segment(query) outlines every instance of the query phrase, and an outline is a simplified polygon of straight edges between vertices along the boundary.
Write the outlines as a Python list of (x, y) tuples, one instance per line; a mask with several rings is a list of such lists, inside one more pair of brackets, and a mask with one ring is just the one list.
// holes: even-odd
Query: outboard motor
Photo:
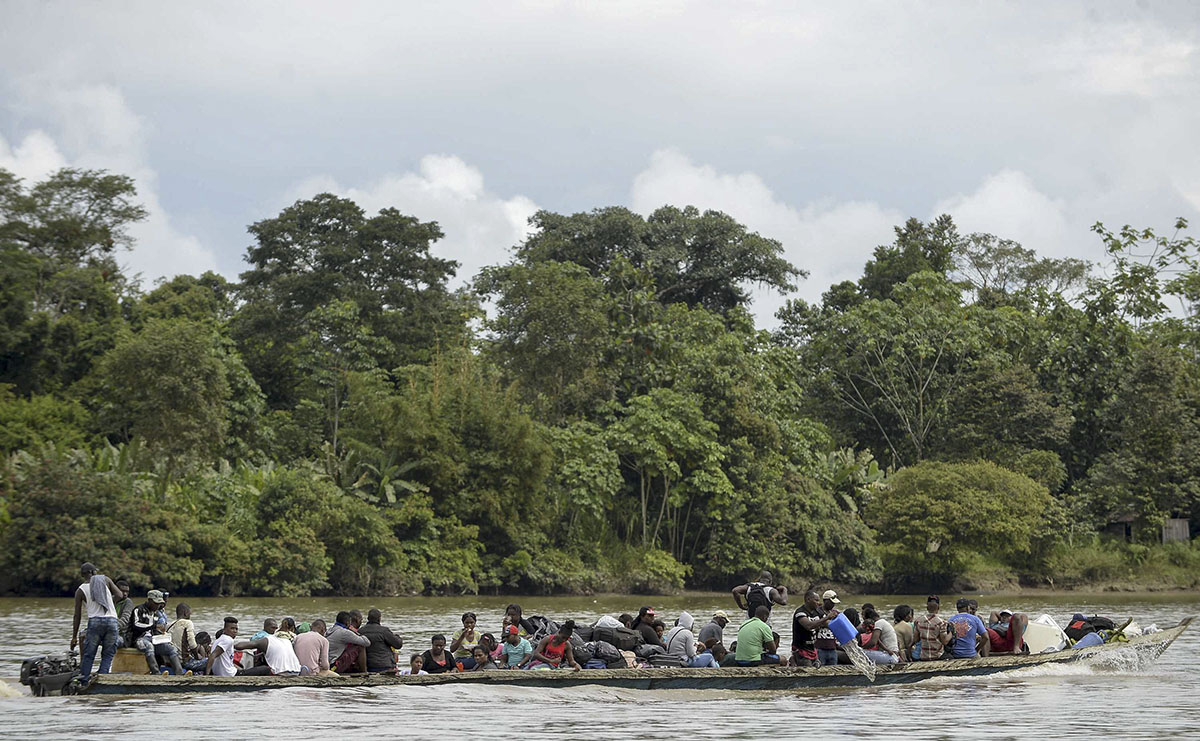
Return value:
[(78, 674), (78, 662), (76, 654), (72, 653), (67, 655), (47, 656), (26, 659), (22, 663), (20, 673), (20, 683), (30, 687), (34, 696), (44, 696), (54, 693), (71, 694), (72, 681)]

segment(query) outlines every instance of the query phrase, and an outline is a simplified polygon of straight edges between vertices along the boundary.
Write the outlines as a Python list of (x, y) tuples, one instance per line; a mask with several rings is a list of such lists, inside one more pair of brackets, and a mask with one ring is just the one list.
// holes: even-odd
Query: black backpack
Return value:
[(770, 610), (772, 606), (769, 594), (770, 587), (757, 582), (750, 584), (746, 594), (747, 613), (749, 618), (755, 617), (756, 608), (760, 605), (766, 606)]
[(1096, 632), (1096, 628), (1091, 621), (1080, 614), (1076, 614), (1072, 619), (1064, 630), (1065, 634), (1075, 643), (1089, 633)]
[(1106, 617), (1095, 615), (1088, 619), (1091, 624), (1096, 631), (1114, 631), (1117, 627), (1114, 621)]
[(607, 627), (596, 627), (592, 632), (592, 641), (603, 641), (613, 645), (620, 650), (633, 651), (640, 645), (644, 643), (644, 638), (639, 631), (632, 630), (622, 626), (617, 628)]

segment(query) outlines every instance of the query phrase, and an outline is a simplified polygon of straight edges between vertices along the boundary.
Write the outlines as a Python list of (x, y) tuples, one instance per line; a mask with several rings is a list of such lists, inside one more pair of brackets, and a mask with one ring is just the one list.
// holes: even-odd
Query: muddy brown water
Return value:
[[(892, 738), (1200, 738), (1200, 629), (1192, 628), (1152, 665), (1116, 660), (1101, 666), (1075, 665), (1037, 667), (992, 677), (935, 679), (913, 685), (765, 693), (662, 690), (639, 691), (592, 688), (410, 687), (324, 690), (288, 689), (246, 694), (202, 694), (166, 697), (0, 697), (0, 738), (206, 739), (219, 738), (387, 738), (409, 736), (475, 739), (554, 738), (584, 739), (645, 738), (824, 738), (847, 735)], [(409, 648), (424, 651), (433, 633), (451, 634), (464, 610), (478, 613), (481, 630), (497, 632), (505, 605), (514, 598), (464, 597), (373, 599), (189, 599), (198, 630), (216, 631), (225, 615), (237, 615), (244, 626), (259, 625), (265, 617), (330, 618), (340, 609), (378, 607)], [(1075, 611), (1135, 618), (1142, 624), (1172, 625), (1186, 615), (1200, 614), (1200, 595), (1037, 594), (1005, 597), (978, 595), (982, 612), (1004, 607), (1051, 615), (1062, 623)], [(70, 599), (0, 599), (0, 677), (15, 678), (22, 658), (66, 650), (70, 638)], [(725, 631), (729, 642), (740, 619), (728, 594), (689, 594), (666, 598), (615, 596), (518, 599), (526, 613), (589, 622), (600, 615), (636, 611), (641, 604), (653, 604), (670, 622), (685, 608), (703, 624), (716, 608), (728, 611), (734, 621)], [(901, 602), (916, 606), (922, 597), (844, 595), (850, 605), (869, 601), (888, 610)], [(790, 642), (790, 608), (777, 608), (771, 623)]]

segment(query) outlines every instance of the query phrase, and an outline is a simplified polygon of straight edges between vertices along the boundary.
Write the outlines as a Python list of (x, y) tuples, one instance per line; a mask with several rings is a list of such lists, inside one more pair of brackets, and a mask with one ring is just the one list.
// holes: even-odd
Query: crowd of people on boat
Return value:
[(475, 612), (463, 613), (460, 628), (431, 636), (427, 648), (405, 652), (405, 639), (385, 625), (379, 609), (339, 611), (329, 623), (322, 617), (299, 619), (289, 616), (265, 619), (260, 629), (244, 628), (236, 616), (227, 616), (213, 633), (196, 630), (188, 603), (178, 602), (169, 618), (166, 591), (150, 590), (143, 601), (135, 604), (127, 580), (106, 577), (90, 562), (80, 567), (84, 582), (76, 589), (71, 651), (81, 645), (80, 677), (89, 680), (97, 651), (102, 653), (98, 673), (109, 673), (118, 647), (140, 650), (150, 673), (283, 676), (361, 673), (424, 674), (479, 671), (677, 667), (705, 668), (763, 666), (821, 667), (851, 662), (859, 651), (877, 665), (1022, 652), (1027, 616), (1007, 610), (993, 612), (986, 623), (979, 617), (975, 600), (958, 599), (954, 616), (942, 617), (939, 596), (930, 594), (920, 617), (906, 604), (893, 607), (890, 620), (872, 603), (847, 607), (834, 590), (809, 589), (792, 615), (790, 652), (770, 624), (773, 610), (788, 605), (788, 589), (773, 584), (770, 572), (763, 572), (758, 580), (733, 588), (732, 598), (745, 617), (726, 645), (730, 614), (718, 609), (700, 629), (693, 615), (683, 610), (670, 622), (650, 605), (618, 616), (604, 615), (587, 626), (524, 614), (519, 604), (509, 604), (494, 633), (480, 627)]

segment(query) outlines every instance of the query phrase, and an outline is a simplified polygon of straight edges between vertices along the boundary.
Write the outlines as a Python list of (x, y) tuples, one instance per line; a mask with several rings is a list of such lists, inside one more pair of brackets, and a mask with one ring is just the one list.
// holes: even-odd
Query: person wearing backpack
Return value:
[(774, 604), (787, 605), (788, 594), (786, 587), (781, 586), (777, 588), (771, 584), (773, 579), (771, 572), (763, 570), (760, 575), (758, 581), (752, 582), (735, 587), (732, 591), (733, 598), (739, 609), (746, 611), (748, 619), (754, 619), (758, 606), (765, 606), (769, 614)]

